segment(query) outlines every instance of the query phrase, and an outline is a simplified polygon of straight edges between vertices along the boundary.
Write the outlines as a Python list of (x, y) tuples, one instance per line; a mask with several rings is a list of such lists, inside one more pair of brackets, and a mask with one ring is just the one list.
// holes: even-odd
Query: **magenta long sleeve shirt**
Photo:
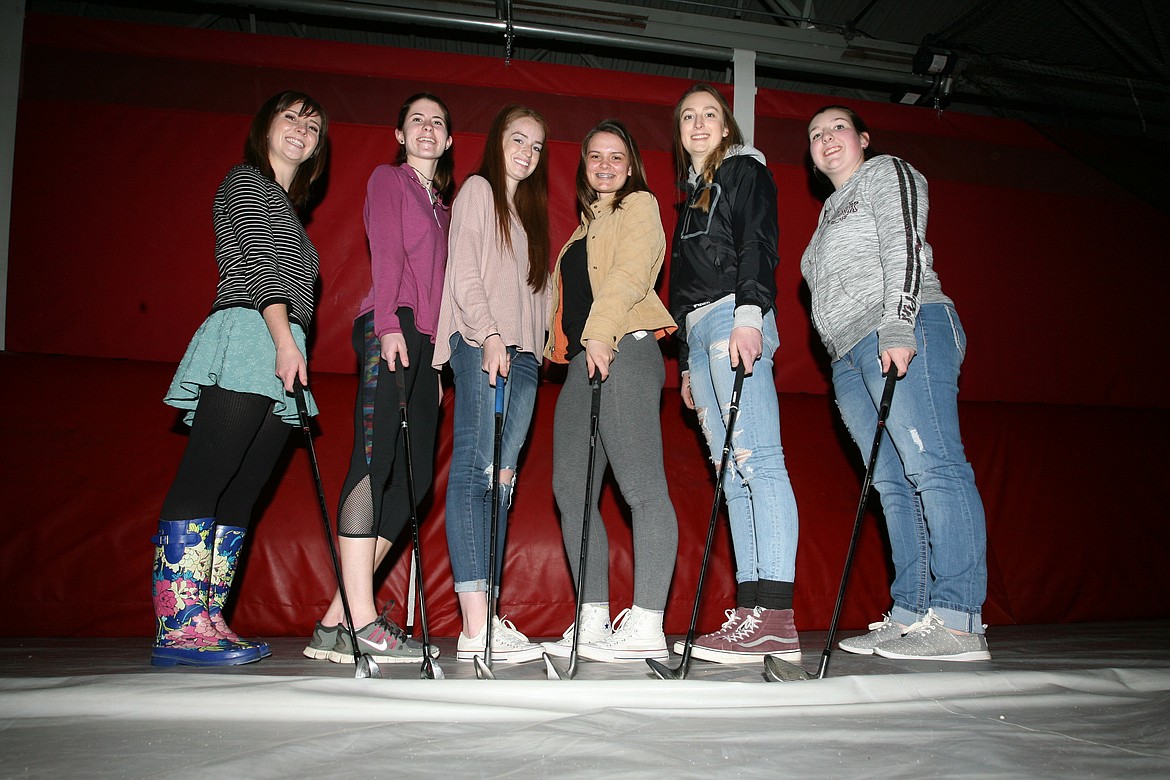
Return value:
[(372, 288), (360, 305), (358, 317), (373, 310), (375, 333), (379, 338), (388, 333), (401, 333), (401, 327), (396, 312), (400, 306), (413, 310), (417, 329), (435, 340), (447, 258), (450, 209), (436, 198), (434, 203), (409, 167), (382, 164), (375, 168), (368, 181), (364, 218), (371, 255)]

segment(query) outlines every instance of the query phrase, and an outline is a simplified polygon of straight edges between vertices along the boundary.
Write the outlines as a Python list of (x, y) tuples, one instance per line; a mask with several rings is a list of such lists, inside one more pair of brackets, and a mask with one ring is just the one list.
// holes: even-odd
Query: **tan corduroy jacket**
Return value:
[(666, 242), (657, 201), (650, 192), (635, 192), (626, 196), (617, 210), (598, 202), (592, 204), (593, 219), (578, 226), (560, 252), (550, 282), (550, 296), (553, 304), (544, 356), (555, 362), (566, 363), (568, 343), (562, 326), (563, 310), (563, 292), (561, 286), (561, 262), (568, 246), (587, 235), (588, 272), (594, 300), (582, 335), (582, 344), (589, 339), (605, 341), (617, 349), (617, 343), (626, 334), (642, 330), (653, 332), (658, 339), (677, 329), (675, 323), (655, 291), (655, 284), (664, 262)]

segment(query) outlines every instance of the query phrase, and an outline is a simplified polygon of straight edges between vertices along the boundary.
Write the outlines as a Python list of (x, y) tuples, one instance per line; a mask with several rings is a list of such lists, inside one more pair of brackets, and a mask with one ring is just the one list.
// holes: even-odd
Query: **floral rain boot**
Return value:
[(242, 550), (246, 529), (241, 527), (216, 524), (215, 529), (214, 546), (209, 589), (208, 614), (220, 637), (234, 644), (242, 646), (253, 646), (259, 651), (261, 659), (271, 655), (271, 649), (268, 643), (256, 640), (245, 640), (240, 638), (227, 624), (223, 615), (223, 610), (231, 589)]
[(155, 546), (153, 572), (153, 600), (156, 618), (156, 634), (150, 662), (156, 666), (190, 665), (195, 666), (225, 666), (249, 663), (261, 659), (256, 647), (238, 645), (220, 637), (208, 613), (209, 579), (212, 560), (212, 546), (209, 539), (213, 532), (214, 521), (210, 518), (178, 521), (159, 521), (159, 533), (151, 539)]

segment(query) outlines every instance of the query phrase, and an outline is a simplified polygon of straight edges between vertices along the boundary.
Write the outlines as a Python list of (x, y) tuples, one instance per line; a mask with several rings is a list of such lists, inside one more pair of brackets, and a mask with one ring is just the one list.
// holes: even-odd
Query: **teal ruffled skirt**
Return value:
[[(294, 398), (285, 392), (283, 385), (274, 373), (276, 354), (274, 345), (262, 315), (255, 310), (237, 307), (213, 312), (194, 334), (163, 401), (167, 404), (187, 411), (182, 420), (188, 425), (192, 424), (203, 387), (215, 385), (227, 390), (262, 395), (275, 401), (274, 413), (289, 425), (299, 425), (299, 420)], [(293, 322), (291, 329), (298, 348), (306, 355), (304, 330)], [(311, 394), (306, 388), (305, 394), (309, 415), (314, 416), (319, 412)]]

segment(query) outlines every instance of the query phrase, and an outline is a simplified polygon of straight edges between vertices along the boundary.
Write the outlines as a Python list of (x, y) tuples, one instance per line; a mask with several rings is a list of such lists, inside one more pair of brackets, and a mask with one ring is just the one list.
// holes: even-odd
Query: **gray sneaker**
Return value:
[(887, 613), (882, 621), (869, 624), (869, 632), (858, 636), (846, 638), (838, 642), (838, 647), (843, 651), (856, 654), (872, 655), (876, 645), (891, 640), (900, 638), (907, 627), (893, 621)]
[[(359, 653), (369, 655), (376, 663), (420, 663), (423, 658), (422, 644), (406, 636), (404, 631), (391, 621), (379, 618), (357, 631), (358, 649)], [(340, 630), (336, 642), (329, 655), (329, 660), (335, 663), (354, 664), (354, 657), (349, 630)], [(438, 649), (432, 646), (432, 655)]]
[(909, 627), (904, 635), (899, 638), (892, 639), (875, 646), (873, 652), (885, 658), (909, 660), (966, 661), (991, 660), (985, 636), (978, 634), (956, 635), (946, 628), (942, 619), (929, 609), (927, 615)]
[(329, 660), (332, 651), (337, 642), (338, 634), (342, 627), (338, 625), (326, 627), (319, 620), (315, 626), (313, 634), (307, 647), (303, 651), (303, 655), (310, 659), (321, 660)]

